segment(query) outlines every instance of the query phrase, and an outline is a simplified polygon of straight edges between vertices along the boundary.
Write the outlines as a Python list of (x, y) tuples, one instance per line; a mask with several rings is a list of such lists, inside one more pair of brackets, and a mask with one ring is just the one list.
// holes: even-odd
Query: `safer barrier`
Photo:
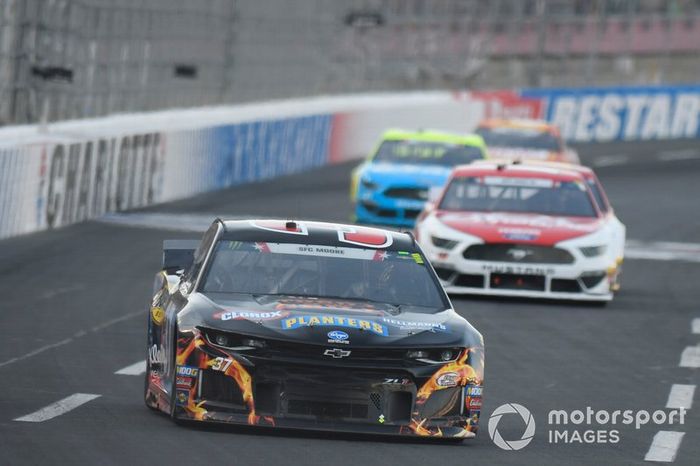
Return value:
[(431, 128), (468, 132), (484, 117), (514, 117), (545, 118), (560, 125), (566, 138), (575, 141), (603, 141), (700, 137), (700, 86), (677, 87), (525, 90), (484, 92), (385, 94), (320, 98), (233, 107), (184, 110), (60, 123), (41, 133), (34, 127), (10, 127), (0, 129), (0, 238), (67, 225), (113, 212), (153, 205), (243, 183), (261, 180), (365, 156), (386, 127)]

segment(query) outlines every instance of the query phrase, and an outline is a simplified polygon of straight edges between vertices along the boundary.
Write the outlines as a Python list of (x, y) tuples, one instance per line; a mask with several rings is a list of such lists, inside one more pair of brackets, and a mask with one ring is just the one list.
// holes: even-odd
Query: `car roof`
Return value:
[(585, 181), (584, 173), (580, 171), (553, 166), (541, 165), (502, 163), (491, 161), (478, 161), (480, 162), (467, 165), (462, 165), (455, 168), (453, 172), (453, 178), (488, 176), (513, 177), (524, 178), (541, 178), (550, 179), (558, 181)]
[(399, 129), (389, 129), (382, 134), (382, 141), (401, 141), (405, 140), (453, 144), (485, 148), (485, 142), (481, 136), (474, 134), (464, 134), (452, 133), (435, 130), (427, 130), (411, 131)]
[(261, 219), (249, 220), (220, 220), (224, 227), (223, 238), (236, 241), (295, 243), (344, 247), (373, 248), (379, 249), (404, 250), (413, 252), (418, 250), (414, 238), (411, 234), (383, 229), (363, 226), (345, 224), (299, 220)]
[(533, 119), (511, 119), (494, 118), (483, 120), (479, 123), (479, 127), (486, 128), (493, 128), (500, 127), (504, 128), (525, 129), (537, 130), (558, 133), (558, 129), (556, 125), (551, 124), (545, 120)]
[(594, 171), (589, 167), (581, 165), (564, 162), (539, 160), (527, 159), (515, 161), (508, 159), (490, 159), (488, 160), (476, 160), (471, 163), (482, 163), (486, 162), (498, 164), (512, 164), (517, 165), (519, 164), (529, 166), (538, 166), (555, 168), (579, 172), (583, 174), (587, 178), (594, 178)]

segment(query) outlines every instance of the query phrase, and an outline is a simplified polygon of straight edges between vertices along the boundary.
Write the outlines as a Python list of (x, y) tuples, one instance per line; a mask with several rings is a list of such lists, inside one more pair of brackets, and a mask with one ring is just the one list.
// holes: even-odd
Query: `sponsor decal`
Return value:
[(176, 373), (179, 376), (196, 377), (198, 374), (199, 368), (188, 366), (177, 366)]
[(265, 312), (243, 311), (222, 311), (214, 314), (213, 317), (223, 321), (232, 320), (240, 320), (244, 319), (253, 320), (269, 320), (280, 319), (288, 315), (288, 312), (276, 311)]
[(165, 310), (158, 306), (156, 306), (151, 308), (151, 313), (152, 321), (157, 325), (161, 325), (163, 322), (165, 318)]
[(483, 265), (482, 270), (490, 273), (507, 274), (530, 275), (552, 275), (555, 273), (555, 269), (551, 268), (504, 265)]
[(535, 228), (550, 229), (563, 228), (576, 231), (586, 232), (586, 233), (595, 231), (600, 227), (596, 222), (577, 223), (566, 218), (541, 215), (522, 215), (512, 214), (490, 213), (452, 214), (452, 213), (440, 217), (447, 221), (493, 225), (499, 228), (507, 225), (520, 227), (521, 226)]
[(500, 90), (498, 91), (484, 91), (470, 92), (469, 95), (474, 99), (484, 102), (484, 118), (541, 118), (543, 106), (542, 98), (531, 98), (523, 97), (516, 92), (507, 90)]
[(411, 253), (407, 251), (399, 251), (397, 254), (397, 259), (406, 259), (413, 260), (416, 264), (423, 265), (424, 261), (422, 257), (419, 253)]
[(176, 386), (179, 387), (183, 387), (190, 388), (194, 379), (191, 377), (176, 376)]
[(467, 386), (466, 392), (467, 396), (481, 396), (482, 394), (482, 387), (478, 386), (471, 385)]
[(337, 330), (335, 330), (327, 333), (328, 338), (328, 342), (331, 343), (349, 344), (349, 335), (345, 332)]
[(549, 100), (547, 119), (560, 127), (564, 138), (575, 141), (645, 140), (689, 137), (693, 138), (697, 137), (700, 129), (700, 89), (696, 86), (669, 87), (594, 88), (571, 90), (529, 90), (522, 92), (523, 96), (543, 98)]
[(482, 398), (480, 397), (470, 397), (469, 399), (468, 397), (467, 408), (470, 410), (475, 409), (480, 410), (482, 406)]
[(156, 201), (162, 183), (161, 136), (158, 132), (117, 138), (58, 145), (53, 146), (46, 165), (42, 171), (40, 183), (42, 187), (39, 202), (46, 205), (45, 215), (41, 225), (52, 228), (99, 216), (110, 211), (120, 211), (151, 204)]
[(518, 228), (509, 228), (499, 228), (498, 231), (504, 239), (516, 241), (534, 241), (538, 239), (541, 234), (541, 230), (536, 229)]
[(283, 320), (281, 325), (283, 330), (287, 330), (296, 329), (302, 327), (325, 326), (331, 326), (364, 330), (368, 331), (381, 336), (389, 336), (388, 328), (382, 324), (364, 319), (340, 316), (328, 315), (301, 315), (294, 317), (290, 317)]
[(148, 353), (149, 362), (153, 364), (165, 364), (166, 360), (165, 352), (164, 352), (163, 348), (157, 345), (154, 345), (149, 348)]
[(453, 387), (458, 385), (460, 378), (460, 374), (456, 372), (447, 372), (442, 374), (437, 378), (436, 383), (440, 387)]
[(182, 406), (187, 405), (187, 404), (189, 397), (189, 390), (177, 389), (176, 392), (176, 404), (180, 406)]
[(448, 331), (448, 327), (442, 323), (421, 321), (409, 321), (390, 318), (386, 318), (386, 317), (381, 320), (386, 323), (397, 327), (401, 329), (406, 330), (424, 329), (436, 331)]

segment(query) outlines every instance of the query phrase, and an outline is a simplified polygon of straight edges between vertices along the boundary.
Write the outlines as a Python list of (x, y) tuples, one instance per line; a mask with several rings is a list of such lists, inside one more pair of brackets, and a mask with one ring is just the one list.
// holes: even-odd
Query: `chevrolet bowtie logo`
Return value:
[(323, 354), (327, 356), (330, 356), (334, 358), (341, 358), (349, 356), (351, 353), (351, 351), (338, 348), (334, 348), (332, 349), (326, 349)]

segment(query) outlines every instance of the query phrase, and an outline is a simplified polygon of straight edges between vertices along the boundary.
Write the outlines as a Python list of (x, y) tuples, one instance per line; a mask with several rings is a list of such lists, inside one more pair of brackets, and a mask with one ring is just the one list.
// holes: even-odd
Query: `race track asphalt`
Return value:
[[(683, 426), (619, 426), (619, 443), (549, 443), (547, 418), (550, 410), (602, 409), (611, 410), (663, 410), (672, 384), (698, 385), (700, 369), (678, 367), (683, 349), (700, 343), (700, 335), (691, 333), (691, 320), (700, 317), (700, 261), (627, 259), (624, 267), (623, 290), (607, 307), (553, 302), (465, 298), (452, 298), (456, 309), (484, 334), (486, 347), (486, 376), (481, 429), (476, 440), (453, 444), (352, 435), (220, 427), (179, 427), (164, 416), (147, 410), (142, 401), (143, 376), (119, 375), (114, 372), (146, 358), (145, 331), (153, 277), (159, 266), (162, 239), (198, 236), (162, 228), (140, 228), (93, 221), (64, 228), (0, 241), (0, 464), (184, 465), (189, 464), (361, 465), (574, 464), (642, 464), (655, 434), (661, 430), (686, 432), (674, 463), (697, 464), (700, 453), (700, 405), (688, 410)], [(580, 146), (583, 161), (595, 165), (630, 239), (651, 242), (700, 243), (700, 158), (691, 156), (698, 142), (678, 141), (662, 143), (617, 143)], [(347, 194), (350, 167), (347, 163), (142, 210), (136, 214), (148, 217), (155, 213), (246, 216), (276, 216), (348, 222), (352, 209)], [(530, 409), (538, 425), (533, 441), (521, 451), (504, 451), (493, 445), (486, 428), (489, 415), (499, 404), (517, 402)], [(76, 393), (101, 395), (62, 415), (43, 422), (19, 422), (14, 420)], [(519, 439), (525, 426), (513, 416), (503, 418), (498, 428), (503, 438)], [(611, 429), (600, 425), (567, 426), (569, 431)]]

